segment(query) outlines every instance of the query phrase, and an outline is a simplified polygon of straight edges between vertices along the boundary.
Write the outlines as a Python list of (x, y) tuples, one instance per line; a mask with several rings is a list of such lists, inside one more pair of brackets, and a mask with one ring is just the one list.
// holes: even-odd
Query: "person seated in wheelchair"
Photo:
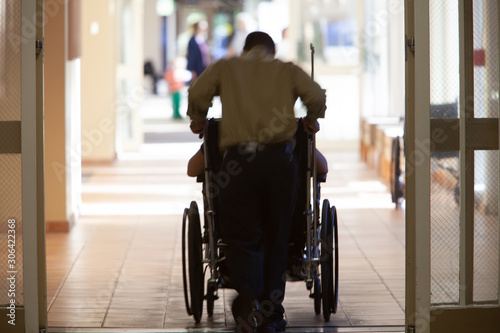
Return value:
[[(305, 198), (305, 182), (299, 180), (296, 188), (297, 200), (291, 223), (292, 223), (289, 241), (289, 246), (287, 260), (287, 280), (292, 281), (305, 280), (305, 273), (303, 268), (304, 246), (306, 239), (306, 217), (304, 214)], [(203, 177), (205, 169), (204, 144), (202, 144), (199, 149), (190, 159), (187, 166), (187, 175), (191, 177)], [(316, 162), (316, 174), (321, 178), (325, 178), (328, 172), (328, 162), (322, 153), (316, 148), (315, 160)], [(230, 278), (227, 274), (227, 269), (222, 262), (221, 271), (222, 277), (225, 283), (230, 283)], [(305, 176), (305, 166), (301, 168), (301, 163), (306, 161), (299, 161), (299, 165), (297, 177)], [(218, 154), (218, 145), (211, 145), (212, 153)], [(300, 149), (294, 150), (297, 159), (305, 158), (305, 156), (300, 156)], [(214, 157), (219, 161), (223, 157), (219, 155)], [(304, 131), (299, 131), (296, 135), (296, 140), (299, 135)], [(219, 163), (214, 163), (213, 168), (219, 166)], [(210, 170), (216, 174), (220, 170)], [(220, 210), (218, 203), (214, 203)], [(306, 142), (301, 142), (303, 146)], [(304, 146), (301, 150), (305, 150)]]
[(221, 169), (225, 169), (232, 164), (234, 172), (221, 189), (217, 199), (220, 205), (221, 237), (227, 245), (226, 258), (232, 285), (239, 294), (232, 304), (232, 311), (238, 330), (252, 332), (254, 328), (259, 327), (260, 332), (283, 332), (286, 328), (283, 303), (286, 281), (285, 277), (290, 221), (294, 205), (297, 164), (293, 153), (294, 137), (297, 127), (293, 106), (297, 98), (301, 98), (308, 111), (306, 117), (302, 119), (304, 129), (311, 134), (319, 130), (317, 118), (324, 117), (326, 97), (324, 90), (299, 67), (291, 63), (285, 63), (274, 59), (275, 45), (271, 37), (264, 32), (253, 32), (247, 36), (242, 56), (221, 60), (208, 67), (191, 85), (189, 91), (188, 115), (192, 121), (190, 126), (193, 133), (203, 133), (207, 122), (206, 117), (214, 96), (219, 95), (222, 103), (222, 116), (219, 135), (219, 147), (224, 153)]
[[(203, 143), (199, 150), (192, 156), (188, 162), (187, 167), (187, 175), (190, 177), (195, 177), (202, 176), (204, 172), (205, 167), (204, 150)], [(326, 175), (328, 172), (328, 163), (326, 159), (322, 153), (316, 148), (316, 173), (320, 175)]]
[[(292, 227), (290, 235), (288, 256), (287, 263), (287, 279), (292, 281), (305, 279), (302, 262), (303, 258), (304, 246), (306, 239), (305, 227), (306, 225), (306, 217), (303, 213), (305, 194), (304, 182), (299, 181), (296, 189), (297, 195), (297, 201), (292, 220)], [(203, 177), (205, 168), (204, 145), (203, 143), (199, 149), (190, 159), (187, 166), (187, 175), (191, 177)], [(316, 148), (315, 160), (316, 162), (316, 172), (319, 178), (325, 178), (328, 172), (328, 162), (322, 153)], [(298, 142), (294, 150), (297, 159), (304, 159), (306, 156), (299, 156), (301, 150), (305, 150), (305, 142)], [(222, 158), (218, 151), (218, 145), (215, 144), (211, 146), (211, 153), (219, 156), (212, 156), (212, 159), (221, 160)], [(305, 176), (305, 161), (299, 161), (299, 165), (297, 177)], [(229, 282), (231, 279), (227, 276), (225, 267), (223, 265), (221, 273), (225, 282)], [(211, 171), (216, 175), (219, 170), (216, 169), (220, 163), (213, 163)], [(304, 133), (300, 128), (296, 134), (296, 141), (298, 136)], [(297, 149), (297, 145), (302, 145), (301, 149)], [(301, 137), (300, 140), (306, 140)], [(217, 202), (213, 204), (218, 206)]]

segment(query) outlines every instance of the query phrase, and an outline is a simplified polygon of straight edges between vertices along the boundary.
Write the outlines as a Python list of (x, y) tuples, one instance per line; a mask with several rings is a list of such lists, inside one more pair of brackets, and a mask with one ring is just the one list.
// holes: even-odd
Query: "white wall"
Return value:
[(116, 53), (116, 0), (84, 0), (82, 4), (82, 56), (81, 60), (82, 72), (81, 78), (82, 88), (82, 161), (112, 161), (116, 158), (115, 141), (116, 115), (116, 66), (117, 62)]
[(81, 62), (79, 58), (66, 62), (66, 126), (66, 163), (67, 167), (66, 180), (66, 209), (70, 212), (71, 218), (79, 218), (81, 203), (81, 185), (82, 181), (81, 150)]
[(45, 29), (45, 41), (46, 45), (44, 57), (45, 83), (44, 91), (45, 133), (45, 210), (48, 231), (67, 231), (74, 221), (78, 218), (80, 205), (81, 165), (80, 140), (80, 59), (68, 60), (68, 8), (66, 4), (60, 4), (47, 13)]
[(405, 36), (404, 31), (404, 5), (402, 2), (395, 5), (389, 2), (388, 12), (389, 16), (388, 22), (389, 32), (389, 63), (390, 65), (388, 69), (389, 73), (389, 116), (399, 116), (403, 117), (405, 112), (405, 51), (403, 45)]
[(156, 71), (161, 71), (162, 67), (161, 32), (162, 26), (162, 18), (157, 15), (156, 10), (156, 0), (144, 0), (144, 47), (144, 61), (151, 60)]
[(57, 224), (59, 228), (63, 229), (68, 227), (70, 213), (65, 204), (67, 196), (67, 174), (72, 171), (67, 165), (66, 146), (67, 131), (66, 126), (66, 101), (69, 97), (65, 95), (66, 79), (66, 70), (65, 66), (66, 60), (66, 7), (62, 5), (51, 11), (51, 16), (46, 19), (45, 33), (44, 74), (45, 85), (44, 91), (45, 159), (45, 176), (46, 218), (48, 229), (51, 230), (52, 226)]

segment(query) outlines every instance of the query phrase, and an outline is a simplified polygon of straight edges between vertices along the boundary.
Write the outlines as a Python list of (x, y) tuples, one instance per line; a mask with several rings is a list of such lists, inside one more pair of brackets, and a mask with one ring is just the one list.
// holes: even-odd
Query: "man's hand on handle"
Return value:
[(310, 134), (314, 134), (318, 132), (320, 128), (318, 121), (310, 118), (307, 116), (302, 119), (303, 121), (304, 130), (308, 133)]
[(207, 119), (203, 119), (205, 120), (197, 121), (191, 121), (190, 127), (191, 131), (195, 134), (203, 134), (205, 130), (207, 123)]

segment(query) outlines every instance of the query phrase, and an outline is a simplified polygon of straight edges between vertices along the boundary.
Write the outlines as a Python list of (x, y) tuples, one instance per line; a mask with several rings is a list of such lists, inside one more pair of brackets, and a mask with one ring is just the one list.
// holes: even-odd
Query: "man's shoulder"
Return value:
[(224, 58), (220, 59), (213, 63), (212, 62), (212, 66), (220, 69), (234, 67), (232, 66), (237, 66), (242, 63), (242, 59), (241, 58), (236, 56), (237, 57)]
[(231, 68), (237, 68), (241, 66), (245, 67), (251, 64), (252, 67), (262, 64), (266, 66), (270, 66), (276, 68), (281, 68), (287, 70), (291, 70), (300, 69), (300, 67), (295, 64), (291, 62), (284, 62), (278, 59), (258, 60), (260, 59), (248, 59), (244, 57), (238, 56), (233, 57), (220, 59), (213, 63), (212, 63), (211, 67), (218, 69)]
[(211, 64), (211, 67), (218, 68), (223, 68), (228, 65), (229, 59), (223, 58), (216, 61)]

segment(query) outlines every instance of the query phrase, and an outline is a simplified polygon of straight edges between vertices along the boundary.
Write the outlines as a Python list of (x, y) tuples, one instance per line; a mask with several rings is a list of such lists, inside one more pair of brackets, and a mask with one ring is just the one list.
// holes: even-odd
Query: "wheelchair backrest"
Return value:
[[(219, 149), (218, 139), (219, 137), (219, 119), (212, 118), (207, 121), (209, 122), (205, 131), (204, 146), (207, 145), (209, 146), (204, 147), (204, 156), (207, 161), (208, 168), (211, 172), (216, 173), (220, 170), (222, 163), (222, 155)], [(203, 182), (205, 177), (204, 173), (196, 178), (198, 182)]]

